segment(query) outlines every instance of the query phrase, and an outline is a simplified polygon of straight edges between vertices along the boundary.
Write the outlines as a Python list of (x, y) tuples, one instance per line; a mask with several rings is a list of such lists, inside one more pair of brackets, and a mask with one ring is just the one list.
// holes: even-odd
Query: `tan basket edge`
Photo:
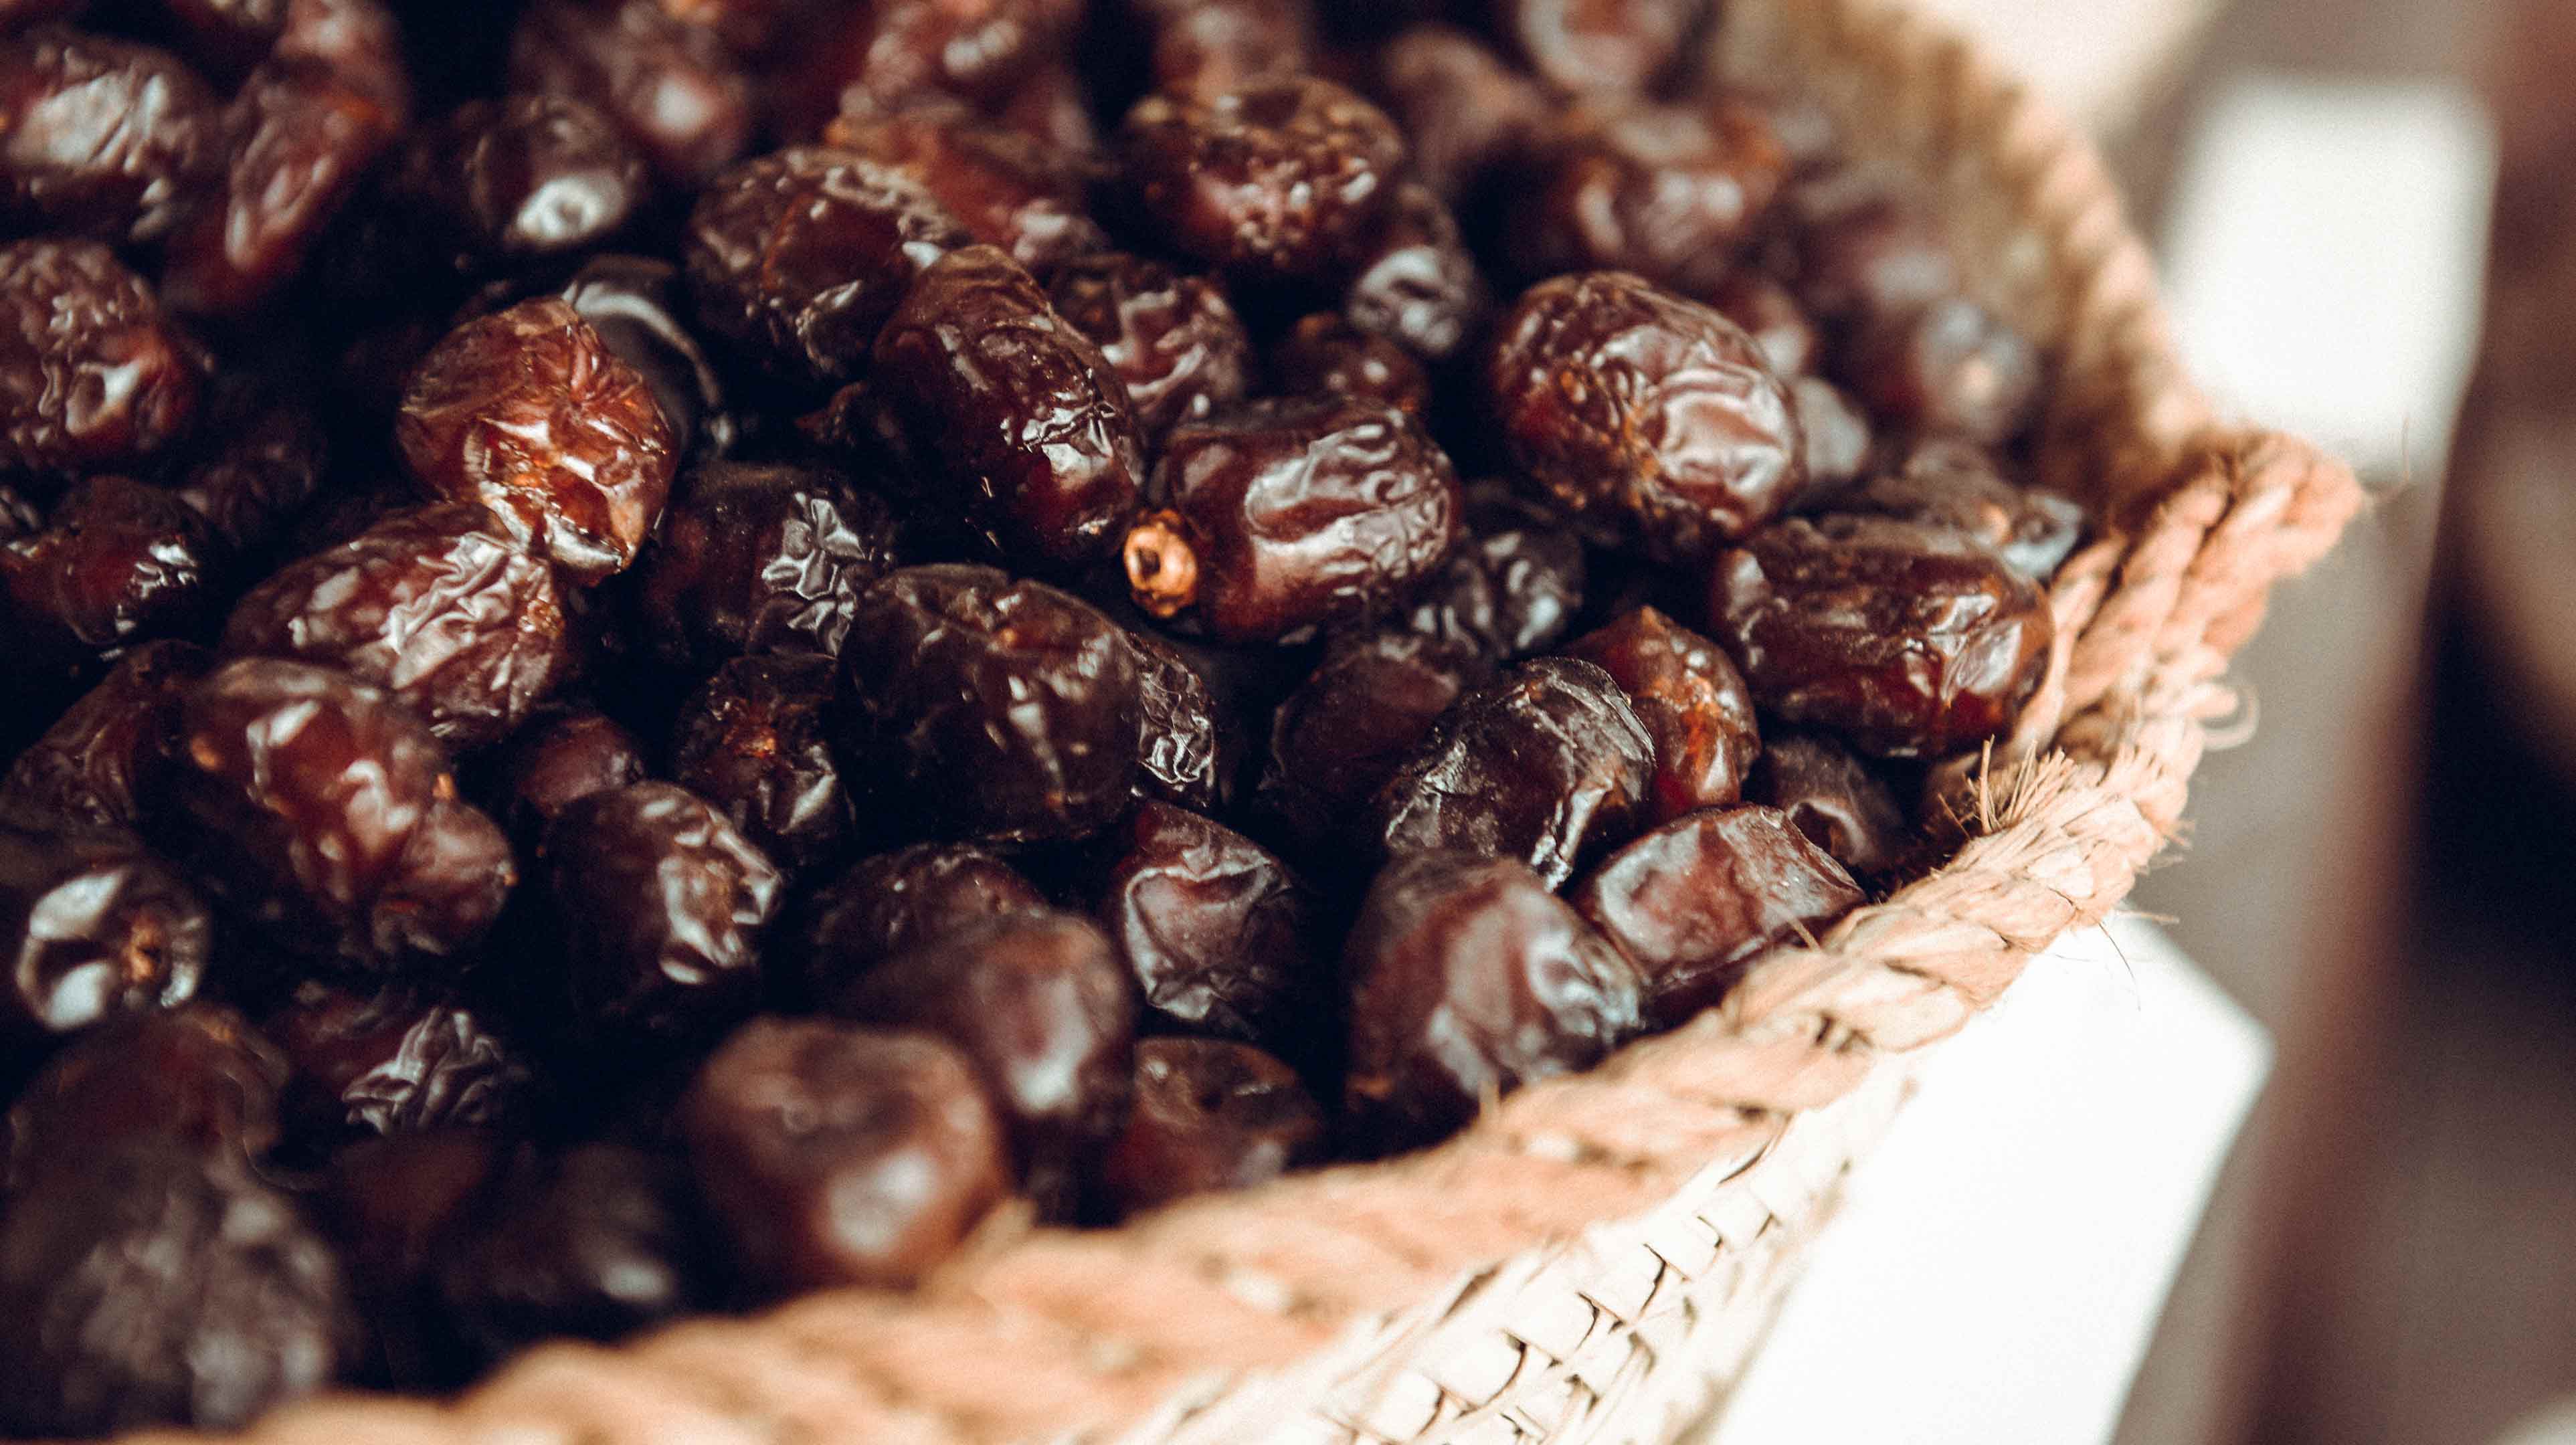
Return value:
[[(1522, 1091), (1449, 1146), (1392, 1164), (1334, 1169), (1242, 1196), (1204, 1200), (1113, 1233), (1040, 1232), (994, 1245), (915, 1297), (826, 1294), (755, 1319), (696, 1322), (618, 1351), (550, 1346), (453, 1405), (336, 1396), (277, 1413), (250, 1432), (263, 1445), (638, 1441), (1006, 1441), (1095, 1435), (1142, 1421), (1137, 1440), (1220, 1440), (1222, 1422), (1263, 1419), (1272, 1439), (1657, 1440), (1662, 1419), (1621, 1419), (1621, 1402), (1657, 1395), (1639, 1374), (1682, 1341), (1740, 1365), (1805, 1234), (1867, 1129), (1864, 1102), (1891, 1101), (1916, 1049), (1957, 1029), (2061, 931), (2107, 914), (2178, 820), (2205, 719), (2225, 709), (2224, 658), (2251, 630), (2270, 584), (2319, 558), (2360, 503), (2350, 472), (2285, 436), (2217, 430), (2172, 356), (2146, 260), (2092, 151), (2026, 93), (1935, 27), (1867, 0), (1739, 0), (1767, 53), (1873, 80), (1943, 148), (1974, 142), (1976, 183), (2037, 237), (2055, 288), (2040, 299), (2061, 372), (2042, 451), (2129, 531), (2086, 550), (2055, 584), (2065, 641), (2044, 702), (1967, 796), (1975, 837), (1940, 871), (1845, 920), (1815, 945), (1767, 955), (1721, 1008), (1586, 1075)], [(1697, 1398), (1705, 1383), (1664, 1385), (1658, 1398)]]

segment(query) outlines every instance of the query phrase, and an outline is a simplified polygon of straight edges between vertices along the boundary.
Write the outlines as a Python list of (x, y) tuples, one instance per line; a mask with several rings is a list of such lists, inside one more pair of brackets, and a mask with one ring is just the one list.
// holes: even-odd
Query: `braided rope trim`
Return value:
[(2052, 586), (2060, 649), (2041, 695), (1988, 761), (1943, 779), (1966, 840), (1951, 863), (1805, 945), (1766, 954), (1722, 1005), (1678, 1031), (1634, 1045), (1586, 1075), (1525, 1088), (1440, 1149), (1183, 1204), (1115, 1231), (1074, 1233), (997, 1220), (965, 1258), (911, 1296), (837, 1291), (750, 1319), (691, 1322), (619, 1350), (550, 1345), (452, 1404), (334, 1396), (275, 1413), (247, 1435), (262, 1445), (591, 1445), (595, 1442), (994, 1442), (1117, 1438), (1134, 1442), (1661, 1441), (1748, 1359), (1839, 1178), (1895, 1110), (1919, 1051), (1993, 1001), (2056, 935), (2105, 916), (2178, 823), (2206, 721), (2232, 707), (2223, 664), (2257, 625), (2268, 586), (2320, 558), (2360, 503), (2350, 472), (2288, 437), (2217, 427), (2173, 355), (2146, 257), (2097, 158), (2056, 116), (1942, 30), (1873, 0), (1735, 0), (1714, 65), (1733, 77), (1810, 76), (1862, 147), (1933, 181), (1989, 301), (2052, 347), (2056, 386), (2040, 430), (2043, 479), (2088, 500), (2107, 534), (2070, 560)]

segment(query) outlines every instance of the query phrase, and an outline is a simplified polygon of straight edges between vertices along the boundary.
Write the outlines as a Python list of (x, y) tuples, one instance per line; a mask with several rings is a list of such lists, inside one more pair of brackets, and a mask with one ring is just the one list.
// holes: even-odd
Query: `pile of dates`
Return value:
[(1188, 1195), (1437, 1143), (1502, 1096), (1719, 1004), (1749, 964), (1940, 862), (1928, 776), (2008, 730), (2048, 667), (2048, 581), (2086, 525), (2073, 503), (2021, 484), (2047, 358), (1977, 298), (1916, 189), (1850, 158), (1812, 102), (1708, 82), (1709, 0), (1398, 0), (0, 0), (0, 609), (14, 660), (0, 727), (0, 1435), (232, 1424), (332, 1383), (444, 1392), (541, 1339), (597, 1339), (828, 1286), (910, 1286), (984, 1229), (1112, 1223)]

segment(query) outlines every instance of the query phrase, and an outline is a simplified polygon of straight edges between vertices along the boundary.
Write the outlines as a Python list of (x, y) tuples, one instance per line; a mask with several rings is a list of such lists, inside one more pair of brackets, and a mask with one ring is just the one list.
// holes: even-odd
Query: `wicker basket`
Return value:
[(1522, 1090), (1443, 1148), (1386, 1164), (1335, 1168), (1241, 1195), (1204, 1198), (1108, 1233), (996, 1228), (936, 1282), (910, 1296), (847, 1292), (811, 1297), (754, 1319), (694, 1322), (621, 1349), (547, 1346), (448, 1405), (336, 1396), (279, 1412), (252, 1433), (272, 1445), (851, 1442), (1660, 1442), (1706, 1408), (1748, 1359), (1842, 1175), (1896, 1111), (1918, 1053), (2003, 992), (2036, 950), (2112, 909), (2177, 823), (2208, 720), (2230, 708), (2224, 661), (2258, 624), (2268, 585), (2323, 555), (2360, 500), (2349, 472), (2288, 437), (2218, 426), (2173, 357), (2145, 255), (2094, 152), (2050, 112), (1945, 32), (1869, 0), (1730, 0), (1714, 65), (1728, 77), (1814, 84), (1864, 152), (1931, 178), (1984, 297), (2050, 346), (2058, 378), (2040, 436), (2044, 478), (2093, 506), (2100, 534), (2053, 584), (2060, 638), (2051, 676), (2017, 732), (1960, 783), (1971, 838), (1947, 867), (1839, 924), (1816, 945), (1767, 954), (1721, 1007), (1584, 1075)]

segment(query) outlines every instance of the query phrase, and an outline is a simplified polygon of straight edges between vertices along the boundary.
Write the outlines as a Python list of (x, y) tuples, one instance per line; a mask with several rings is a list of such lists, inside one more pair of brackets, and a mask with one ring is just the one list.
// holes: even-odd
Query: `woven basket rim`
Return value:
[[(1556, 1291), (1623, 1323), (1652, 1314), (1652, 1297), (1616, 1302), (1607, 1269), (1582, 1277), (1584, 1242), (1621, 1220), (1661, 1266), (1774, 1296), (1795, 1244), (1921, 1050), (1991, 1003), (2058, 933), (2103, 917), (2176, 827), (2205, 722), (2230, 710), (2224, 663), (2258, 623), (2267, 587), (2320, 558), (2361, 501), (2350, 471), (2288, 436), (2217, 424), (2171, 347), (2149, 260), (2097, 155), (2070, 125), (1939, 24), (1879, 0), (1735, 0), (1718, 64), (1754, 76), (1801, 57), (1902, 118), (1999, 216), (1997, 255), (2031, 255), (2030, 278), (1992, 277), (2007, 312), (2052, 341), (2055, 391), (2038, 441), (2043, 480), (2089, 499), (2101, 534), (2064, 566), (2049, 593), (2060, 633), (2048, 680), (2010, 739), (1946, 775), (1966, 839), (1950, 862), (1804, 945), (1772, 950), (1720, 1005), (1681, 1029), (1633, 1044), (1593, 1071), (1518, 1091), (1444, 1146), (1390, 1161), (1332, 1166), (1241, 1194), (1199, 1198), (1111, 1231), (989, 1229), (970, 1253), (911, 1296), (830, 1291), (748, 1319), (694, 1320), (617, 1349), (549, 1344), (452, 1403), (341, 1394), (285, 1408), (246, 1432), (262, 1442), (704, 1440), (1242, 1439), (1251, 1420), (1264, 1438), (1335, 1440), (1569, 1438), (1530, 1408), (1368, 1422), (1357, 1417), (1424, 1378), (1441, 1402), (1490, 1403), (1511, 1387), (1446, 1380), (1423, 1335), (1516, 1269), (1514, 1302)], [(1544, 1355), (1528, 1312), (1482, 1332)], [(1549, 1366), (1588, 1389), (1577, 1344)], [(1732, 1348), (1738, 1359), (1759, 1333), (1749, 1302)]]

